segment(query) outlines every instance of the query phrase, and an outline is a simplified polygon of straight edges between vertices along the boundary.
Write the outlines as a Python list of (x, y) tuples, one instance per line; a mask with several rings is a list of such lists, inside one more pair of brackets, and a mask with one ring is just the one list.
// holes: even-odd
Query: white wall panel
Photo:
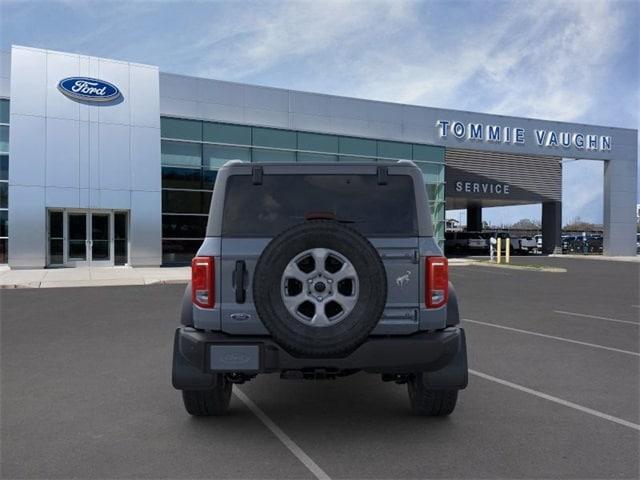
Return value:
[(78, 188), (89, 188), (90, 184), (90, 148), (89, 123), (81, 120), (78, 125), (79, 131), (79, 179)]
[(47, 52), (47, 81), (46, 108), (47, 116), (51, 117), (75, 120), (79, 120), (80, 116), (80, 103), (67, 97), (60, 92), (58, 88), (59, 81), (65, 78), (80, 75), (78, 56), (53, 52)]
[(99, 163), (100, 189), (130, 190), (130, 126), (122, 125), (103, 123), (99, 123)]
[(245, 108), (244, 112), (245, 122), (251, 124), (269, 126), (281, 128), (289, 128), (289, 114), (285, 111), (268, 110), (251, 108)]
[(244, 123), (244, 108), (240, 106), (217, 104), (201, 102), (197, 104), (197, 118), (215, 118), (219, 121), (233, 123)]
[(160, 96), (163, 97), (177, 99), (196, 101), (198, 98), (199, 87), (198, 86), (199, 79), (180, 75), (168, 74), (162, 74), (162, 76)]
[(159, 86), (157, 69), (141, 66), (131, 66), (130, 73), (130, 82), (129, 101), (131, 112), (131, 125), (160, 128), (160, 118), (158, 114), (159, 108)]
[(131, 202), (130, 241), (132, 245), (131, 254), (131, 262), (135, 265), (159, 265), (161, 262), (161, 192), (153, 192), (131, 191)]
[(44, 116), (46, 112), (46, 51), (38, 50), (22, 47), (13, 47), (11, 57), (12, 65), (11, 69), (12, 73), (11, 80), (11, 109), (13, 113), (19, 114)]
[(286, 90), (265, 87), (251, 86), (245, 86), (244, 97), (246, 107), (255, 109), (272, 110), (280, 112), (288, 112), (289, 108), (289, 98), (288, 91)]
[(159, 160), (161, 156), (160, 147), (160, 130), (156, 128), (135, 127), (131, 127), (130, 131), (131, 135), (131, 189), (136, 190), (160, 191), (161, 187), (161, 164)]
[(329, 104), (329, 114), (334, 117), (341, 118), (367, 120), (368, 118), (366, 102), (358, 99), (339, 97), (330, 97)]
[(290, 117), (291, 128), (300, 130), (319, 131), (326, 132), (331, 131), (331, 117), (299, 113), (292, 113)]
[(49, 186), (70, 187), (79, 188), (79, 154), (80, 150), (79, 135), (79, 121), (51, 118), (47, 118), (46, 123), (46, 146), (45, 185)]
[(79, 195), (79, 189), (75, 188), (47, 187), (45, 190), (45, 201), (47, 207), (72, 208), (80, 208)]
[(9, 192), (9, 220), (10, 228), (9, 253), (9, 262), (12, 267), (24, 267), (40, 268), (45, 266), (46, 246), (45, 198), (45, 188), (40, 186), (27, 186), (11, 185)]
[(131, 192), (128, 190), (110, 190), (102, 189), (100, 192), (100, 196), (98, 204), (100, 209), (123, 209), (127, 210), (131, 208), (131, 200), (130, 202)]
[(292, 110), (295, 113), (305, 114), (317, 116), (328, 116), (330, 111), (329, 104), (330, 96), (318, 94), (298, 92), (291, 92), (290, 94)]
[(122, 95), (121, 99), (113, 104), (105, 105), (97, 105), (93, 108), (97, 109), (99, 113), (99, 121), (102, 123), (115, 123), (125, 125), (129, 125), (131, 121), (130, 106), (131, 108), (129, 95), (130, 71), (129, 65), (123, 62), (119, 62), (102, 59), (99, 59), (99, 74), (97, 78), (111, 83), (117, 86), (120, 90)]
[(45, 158), (46, 152), (45, 118), (41, 117), (12, 114), (10, 120), (10, 158), (9, 179), (10, 185), (16, 185), (45, 186)]
[[(242, 106), (244, 105), (244, 85), (235, 83), (204, 79), (197, 79), (197, 96), (190, 99), (216, 104)], [(186, 85), (191, 87), (191, 84)]]

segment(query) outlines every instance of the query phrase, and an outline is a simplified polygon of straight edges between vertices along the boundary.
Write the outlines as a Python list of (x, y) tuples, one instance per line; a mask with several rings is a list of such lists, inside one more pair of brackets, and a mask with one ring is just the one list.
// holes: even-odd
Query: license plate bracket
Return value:
[(223, 372), (236, 372), (259, 371), (260, 367), (260, 345), (228, 345), (210, 345), (209, 350), (209, 366), (212, 371)]

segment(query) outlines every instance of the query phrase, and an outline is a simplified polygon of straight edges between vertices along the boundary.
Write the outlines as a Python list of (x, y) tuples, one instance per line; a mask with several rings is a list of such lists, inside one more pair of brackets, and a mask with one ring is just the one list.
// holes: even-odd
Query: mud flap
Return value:
[(179, 342), (179, 330), (176, 330), (174, 340), (172, 374), (172, 383), (174, 387), (179, 390), (205, 390), (213, 388), (217, 383), (216, 375), (211, 373), (204, 373), (193, 365), (184, 357), (180, 351)]
[(468, 368), (467, 361), (466, 338), (464, 330), (460, 328), (460, 334), (458, 338), (459, 344), (458, 352), (448, 365), (439, 370), (428, 372), (424, 372), (424, 383), (426, 388), (431, 389), (435, 389), (458, 390), (466, 388), (468, 381)]

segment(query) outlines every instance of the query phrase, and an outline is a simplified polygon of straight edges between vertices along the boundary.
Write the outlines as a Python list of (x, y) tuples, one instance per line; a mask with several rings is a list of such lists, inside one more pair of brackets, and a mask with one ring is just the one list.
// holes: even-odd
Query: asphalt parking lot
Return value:
[(188, 416), (170, 382), (172, 335), (184, 286), (177, 285), (129, 287), (0, 290), (1, 340), (1, 457), (3, 478), (453, 478), (638, 478), (640, 434), (639, 264), (605, 261), (526, 257), (513, 259), (515, 263), (541, 263), (568, 268), (566, 274), (472, 266), (451, 268), (451, 277), (457, 287), (468, 340), (470, 382), (451, 417), (443, 419), (416, 418), (409, 414), (406, 387), (382, 382), (375, 376), (359, 375), (331, 381), (283, 381), (274, 375), (262, 376), (240, 387), (241, 395), (233, 397), (230, 416), (197, 420)]

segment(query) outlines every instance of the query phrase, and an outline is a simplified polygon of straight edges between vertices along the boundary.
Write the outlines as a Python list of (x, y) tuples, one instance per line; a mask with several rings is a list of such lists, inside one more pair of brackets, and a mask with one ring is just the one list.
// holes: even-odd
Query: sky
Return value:
[[(639, 84), (640, 2), (636, 0), (539, 1), (535, 0), (488, 1), (364, 1), (135, 1), (112, 2), (104, 0), (26, 1), (0, 0), (0, 49), (9, 50), (12, 44), (52, 49), (156, 65), (162, 71), (299, 90), (445, 108), (631, 128), (639, 127), (640, 88)], [(577, 218), (602, 223), (603, 164), (591, 161), (571, 161), (563, 164), (563, 222)], [(524, 218), (541, 219), (541, 206), (530, 206), (484, 209), (484, 218), (493, 223), (507, 223)], [(448, 212), (449, 217), (458, 218), (458, 212)]]

